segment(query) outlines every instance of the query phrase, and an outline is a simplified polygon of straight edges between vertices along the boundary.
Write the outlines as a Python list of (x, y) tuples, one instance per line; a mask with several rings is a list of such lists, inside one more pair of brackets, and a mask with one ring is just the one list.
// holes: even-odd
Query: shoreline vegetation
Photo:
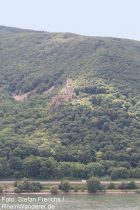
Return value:
[(48, 195), (81, 195), (94, 194), (98, 195), (107, 194), (135, 194), (140, 193), (140, 180), (132, 181), (127, 180), (115, 181), (99, 181), (101, 180), (95, 177), (91, 177), (90, 179), (86, 180), (82, 180), (81, 182), (71, 181), (64, 180), (55, 182), (51, 181), (46, 181), (47, 184), (42, 184), (42, 181), (39, 182), (30, 180), (26, 178), (20, 181), (19, 180), (9, 184), (10, 181), (0, 181), (0, 194), (2, 195), (11, 194), (19, 194), (30, 195), (34, 194), (39, 195), (37, 194)]

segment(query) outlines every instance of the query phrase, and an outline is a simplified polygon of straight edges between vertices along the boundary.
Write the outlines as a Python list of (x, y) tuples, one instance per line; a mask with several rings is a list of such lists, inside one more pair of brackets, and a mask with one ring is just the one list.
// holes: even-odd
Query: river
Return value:
[(111, 195), (105, 194), (107, 195), (66, 195), (62, 196), (44, 195), (23, 195), (19, 194), (17, 195), (1, 195), (0, 198), (0, 204), (1, 202), (0, 210), (12, 210), (10, 209), (17, 210), (24, 209), (28, 210), (33, 209), (42, 210), (42, 209), (46, 210), (50, 209), (57, 210), (140, 210), (140, 194), (124, 194), (118, 195), (120, 194)]

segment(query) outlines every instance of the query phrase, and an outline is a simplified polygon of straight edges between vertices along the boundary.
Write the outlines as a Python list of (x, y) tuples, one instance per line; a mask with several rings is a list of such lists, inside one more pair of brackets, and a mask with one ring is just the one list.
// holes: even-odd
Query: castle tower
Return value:
[(67, 81), (65, 91), (65, 95), (67, 95), (69, 101), (70, 100), (71, 100), (73, 96), (73, 91), (72, 80), (71, 79), (67, 79)]
[(65, 101), (69, 102), (72, 101), (73, 97), (73, 92), (72, 79), (67, 79), (65, 90), (63, 94), (61, 95), (57, 95), (53, 97), (52, 98), (52, 103), (54, 104), (58, 104)]

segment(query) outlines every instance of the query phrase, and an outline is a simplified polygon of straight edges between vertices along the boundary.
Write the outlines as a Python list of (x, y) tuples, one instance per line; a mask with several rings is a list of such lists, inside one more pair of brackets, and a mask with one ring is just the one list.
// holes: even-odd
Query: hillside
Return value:
[[(54, 178), (63, 177), (86, 178), (91, 175), (106, 176), (110, 176), (115, 167), (124, 170), (128, 170), (129, 176), (133, 175), (135, 169), (139, 170), (140, 164), (140, 54), (140, 42), (126, 39), (95, 37), (82, 36), (69, 33), (53, 33), (19, 29), (0, 26), (0, 146), (0, 176), (5, 177), (9, 176), (20, 177), (25, 176), (29, 177)], [(52, 102), (52, 97), (63, 92), (66, 82), (69, 77), (73, 80), (74, 98), (72, 102), (63, 102), (56, 106)]]

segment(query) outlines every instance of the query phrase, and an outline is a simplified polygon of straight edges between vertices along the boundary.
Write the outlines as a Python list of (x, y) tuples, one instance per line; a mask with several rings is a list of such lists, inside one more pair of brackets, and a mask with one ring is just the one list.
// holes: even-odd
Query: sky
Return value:
[(123, 38), (135, 39), (140, 41), (140, 0), (0, 0), (0, 25), (13, 26), (22, 28), (40, 30), (52, 32), (70, 32), (83, 35), (96, 36), (118, 37)]

